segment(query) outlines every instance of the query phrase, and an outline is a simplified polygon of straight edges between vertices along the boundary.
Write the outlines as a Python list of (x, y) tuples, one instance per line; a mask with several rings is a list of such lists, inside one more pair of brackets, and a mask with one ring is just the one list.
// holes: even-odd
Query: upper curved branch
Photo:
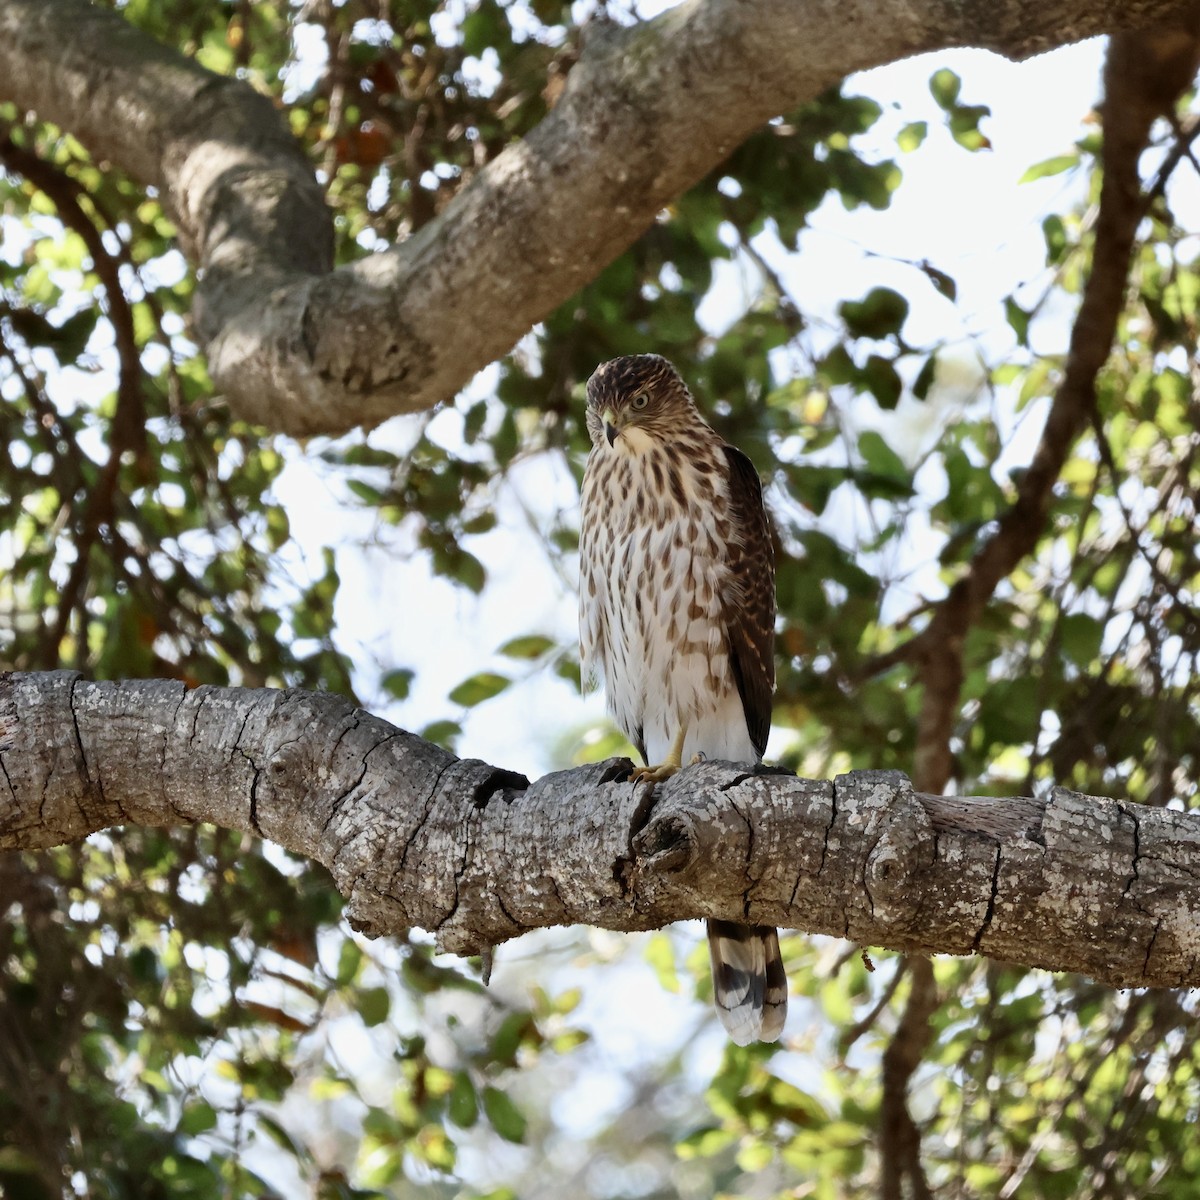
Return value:
[(1020, 0), (879, 0), (834, 4), (810, 0), (691, 0), (631, 29), (594, 24), (557, 107), (529, 136), (501, 153), (433, 222), (395, 249), (330, 272), (331, 223), (309, 166), (270, 102), (243, 83), (213, 75), (86, 0), (0, 0), (0, 96), (72, 131), (98, 159), (109, 159), (163, 193), (179, 226), (185, 250), (202, 273), (196, 324), (215, 380), (241, 417), (293, 434), (335, 432), (443, 402), (634, 241), (667, 202), (697, 181), (767, 118), (815, 97), (846, 74), (926, 50), (976, 44), (1016, 58), (1127, 24), (1153, 24), (1187, 9), (1187, 0), (1146, 0), (1118, 6), (1095, 0), (1051, 0), (1035, 6)]
[(93, 684), (70, 672), (0, 676), (0, 851), (51, 846), (121, 823), (168, 825), (204, 822), (258, 834), (325, 865), (348, 900), (350, 921), (371, 934), (397, 933), (415, 925), (435, 932), (444, 949), (470, 953), (539, 927), (582, 921), (618, 930), (647, 929), (686, 918), (709, 917), (783, 925), (908, 952), (979, 953), (1021, 964), (1085, 972), (1112, 986), (1200, 984), (1200, 816), (1055, 791), (1048, 801), (940, 797), (915, 793), (898, 772), (858, 772), (824, 783), (709, 761), (684, 770), (652, 796), (628, 782), (624, 759), (549, 775), (535, 782), (476, 760), (462, 760), (329, 694), (197, 687), (165, 680)]

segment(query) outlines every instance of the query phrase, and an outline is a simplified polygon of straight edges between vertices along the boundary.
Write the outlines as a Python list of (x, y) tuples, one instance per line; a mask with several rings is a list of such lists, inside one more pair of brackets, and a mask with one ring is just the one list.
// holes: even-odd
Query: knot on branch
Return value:
[[(854, 771), (835, 780), (836, 818), (826, 839), (829, 850), (840, 850), (853, 830), (862, 831), (853, 837), (863, 847), (859, 870), (866, 905), (860, 913), (876, 925), (881, 924), (900, 934), (919, 924), (918, 902), (923, 890), (917, 877), (934, 862), (934, 828), (924, 806), (913, 792), (909, 779), (898, 771)], [(851, 915), (848, 927), (857, 925), (857, 919)]]
[(683, 872), (694, 864), (698, 855), (697, 832), (694, 821), (686, 812), (674, 812), (652, 822), (633, 838), (633, 848), (644, 870), (665, 874)]
[(918, 900), (923, 892), (915, 876), (932, 864), (934, 857), (934, 829), (925, 808), (909, 789), (895, 794), (889, 807), (875, 817), (869, 832), (878, 831), (876, 840), (868, 855), (864, 872), (864, 883), (875, 919), (901, 933), (916, 927), (918, 915)]
[(368, 901), (360, 896), (357, 900), (353, 894), (344, 912), (347, 924), (355, 932), (372, 939), (385, 936), (394, 931), (384, 922), (379, 921), (373, 914), (374, 900)]
[(765, 819), (765, 808), (746, 783), (754, 778), (737, 764), (713, 760), (690, 765), (657, 789), (645, 814), (637, 813), (630, 845), (636, 857), (635, 872), (642, 887), (656, 877), (665, 882), (668, 875), (685, 887), (701, 882), (712, 896), (724, 891), (741, 896), (751, 878), (760, 873), (756, 864), (755, 827)]

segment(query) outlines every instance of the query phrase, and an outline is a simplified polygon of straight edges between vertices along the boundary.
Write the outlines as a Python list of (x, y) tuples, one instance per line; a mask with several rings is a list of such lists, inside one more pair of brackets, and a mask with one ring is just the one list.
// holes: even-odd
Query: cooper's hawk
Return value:
[[(774, 682), (774, 567), (770, 531), (757, 472), (744, 454), (725, 442), (702, 418), (675, 367), (658, 355), (620, 357), (599, 366), (587, 384), (587, 424), (592, 443), (583, 483), (580, 604), (581, 654), (585, 677), (603, 677), (609, 712), (648, 765), (635, 770), (636, 778), (661, 781), (696, 756), (742, 762), (760, 761), (768, 738)], [(787, 989), (775, 928), (709, 920), (708, 929), (716, 1005), (724, 1026), (737, 1044), (778, 1039), (785, 1020)]]

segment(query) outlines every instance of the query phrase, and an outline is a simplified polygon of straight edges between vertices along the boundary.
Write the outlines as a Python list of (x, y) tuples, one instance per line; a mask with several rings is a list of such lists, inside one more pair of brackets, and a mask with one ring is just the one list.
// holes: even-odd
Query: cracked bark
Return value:
[(1033, 967), (1083, 972), (1110, 986), (1200, 986), (1200, 816), (1160, 809), (1139, 811), (1137, 830), (1125, 803), (1057, 791), (1044, 800), (947, 797), (915, 792), (898, 772), (857, 772), (829, 783), (708, 761), (688, 768), (657, 789), (653, 807), (613, 760), (528, 781), (511, 771), (452, 755), (333, 696), (306, 692), (186, 687), (170, 680), (94, 684), (69, 671), (0, 677), (0, 850), (30, 850), (73, 841), (114, 824), (177, 825), (204, 821), (268, 838), (329, 868), (356, 927), (372, 935), (398, 934), (414, 926), (431, 930), (444, 950), (470, 954), (539, 927), (584, 922), (616, 930), (652, 929), (676, 920), (706, 917), (781, 925), (915, 954), (980, 954)]
[(0, 96), (75, 134), (98, 160), (112, 161), (161, 194), (179, 228), (183, 249), (202, 273), (195, 322), (215, 382), (240, 417), (295, 435), (336, 432), (443, 403), (631, 244), (667, 204), (721, 162), (738, 143), (775, 114), (810, 100), (851, 72), (929, 50), (972, 45), (1017, 58), (1114, 29), (1161, 24), (1188, 8), (1186, 0), (1135, 0), (1118, 6), (1094, 0), (965, 0), (893, 0), (831, 4), (813, 0), (690, 0), (654, 19), (625, 29), (598, 22), (586, 28), (582, 54), (556, 107), (527, 138), (508, 147), (421, 233), (389, 251), (331, 272), (332, 225), (311, 168), (269, 101), (238, 80), (217, 77), (85, 0), (0, 0)]

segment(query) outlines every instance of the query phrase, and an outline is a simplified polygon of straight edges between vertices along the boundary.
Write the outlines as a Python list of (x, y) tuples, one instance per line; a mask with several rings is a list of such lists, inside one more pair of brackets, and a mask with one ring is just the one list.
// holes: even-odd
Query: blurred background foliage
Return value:
[[(913, 768), (921, 688), (901, 649), (1012, 503), (1021, 464), (1003, 459), (1014, 431), (1040, 420), (1062, 374), (1062, 355), (1035, 349), (1039, 324), (1068, 321), (1090, 261), (1099, 133), (1093, 124), (1063, 156), (1030, 166), (1030, 178), (1068, 172), (1086, 183), (1045, 219), (1045, 286), (1004, 301), (1008, 348), (916, 339), (908, 317), (917, 298), (957, 304), (957, 280), (927, 260), (900, 263), (907, 286), (833, 295), (832, 318), (804, 312), (765, 245), (792, 252), (819, 205), (886, 210), (931, 129), (923, 119), (899, 126), (892, 155), (860, 149), (884, 105), (843, 88), (762, 128), (439, 419), (303, 447), (233, 420), (211, 388), (187, 325), (193, 284), (161, 204), (59, 130), (0, 106), (0, 665), (9, 669), (79, 668), (95, 678), (168, 676), (198, 683), (330, 688), (378, 703), (405, 701), (418, 679), (410, 662), (361, 663), (338, 647), (339, 545), (300, 571), (287, 511), (273, 489), (289, 458), (316, 456), (382, 529), (404, 525), (407, 552), (487, 605), (491, 579), (478, 547), (495, 526), (506, 481), (521, 463), (550, 459), (577, 483), (585, 452), (580, 389), (598, 360), (650, 349), (669, 356), (766, 480), (779, 534), (778, 747), (785, 763), (818, 778), (853, 768)], [(795, 1003), (787, 1039), (777, 1047), (725, 1047), (706, 1012), (674, 997), (709, 994), (703, 949), (687, 929), (637, 939), (560, 930), (501, 950), (507, 984), (483, 989), (476, 965), (435, 957), (426, 939), (379, 946), (351, 936), (327, 876), (278, 850), (219, 830), (121, 829), (54, 853), (0, 857), (0, 1195), (11, 1197), (405, 1196), (876, 1196), (892, 1187), (877, 1135), (889, 1112), (880, 1061), (904, 1053), (911, 964), (823, 939), (784, 940)], [(1197, 239), (1176, 221), (1165, 182), (1146, 205), (1115, 352), (1099, 380), (1096, 419), (1063, 466), (1033, 553), (1006, 579), (965, 640), (951, 786), (977, 794), (1038, 794), (1053, 783), (1148, 804), (1196, 806), (1200, 729), (1196, 495), (1200, 484)], [(125, 0), (112, 5), (150, 34), (276, 98), (326, 185), (343, 261), (411, 234), (553, 105), (576, 56), (579, 11), (554, 0), (432, 5), (419, 0)], [(905, 1194), (957, 1196), (1193, 1196), (1200, 1186), (1195, 1000), (1185, 992), (1123, 992), (983, 960), (938, 960), (930, 1039), (905, 1077), (921, 1153)], [(532, 627), (496, 648), (505, 667), (438, 681), (455, 712), (488, 706), (523, 671), (579, 679), (571, 637)], [(970, 83), (941, 67), (928, 81), (939, 114), (962, 156), (987, 150), (987, 106), (962, 101)], [(570, 503), (527, 511), (526, 543), (569, 580), (578, 525)], [(604, 729), (558, 731), (559, 765), (623, 749)], [(596, 1037), (606, 1009), (647, 1013), (636, 1046)], [(729, 290), (734, 266), (744, 284), (715, 332), (696, 318), (700, 299)], [(1188, 105), (1154, 130), (1161, 163), (1194, 127)], [(431, 713), (425, 735), (457, 747), (462, 722)]]

